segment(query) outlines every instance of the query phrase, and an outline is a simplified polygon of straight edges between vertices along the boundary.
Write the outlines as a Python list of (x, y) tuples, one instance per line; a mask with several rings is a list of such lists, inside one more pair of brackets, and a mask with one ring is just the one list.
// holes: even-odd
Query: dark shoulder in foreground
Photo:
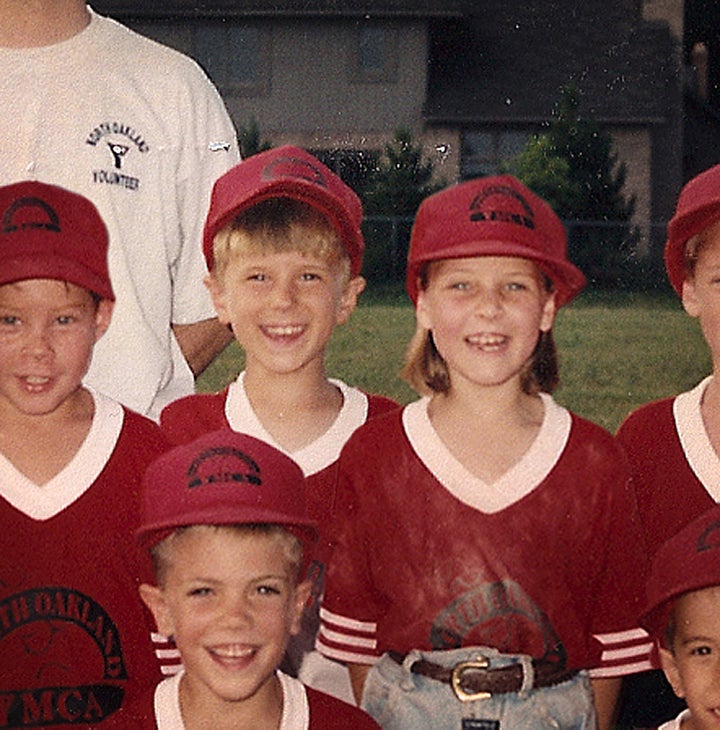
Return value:
[(218, 393), (204, 394), (195, 394), (183, 397), (167, 405), (162, 411), (160, 417), (160, 425), (167, 439), (174, 445), (180, 445), (191, 441), (208, 432), (217, 430), (227, 425), (225, 417), (225, 405), (227, 389)]
[(375, 720), (362, 710), (324, 693), (306, 686), (307, 697), (310, 710), (309, 730), (337, 730), (341, 728), (351, 730), (380, 730), (380, 727)]
[(648, 425), (657, 424), (664, 420), (663, 415), (672, 413), (673, 404), (676, 396), (671, 396), (642, 405), (627, 415), (618, 429), (617, 434), (621, 440), (636, 432), (647, 433), (648, 437), (654, 438), (653, 433), (654, 429), (648, 430)]
[(401, 405), (393, 400), (383, 395), (373, 394), (363, 391), (368, 399), (368, 418), (373, 418), (384, 413), (398, 409)]
[(157, 423), (149, 418), (123, 406), (124, 415), (123, 434), (124, 438), (132, 438), (142, 450), (160, 451), (164, 451), (170, 448), (170, 443), (160, 427)]

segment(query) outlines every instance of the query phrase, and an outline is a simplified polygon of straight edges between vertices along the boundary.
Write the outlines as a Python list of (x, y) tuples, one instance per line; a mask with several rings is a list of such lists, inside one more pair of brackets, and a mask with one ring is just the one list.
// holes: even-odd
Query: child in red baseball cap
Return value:
[(151, 562), (135, 545), (133, 533), (138, 517), (138, 488), (143, 469), (167, 447), (159, 426), (82, 384), (95, 344), (109, 326), (114, 299), (107, 263), (108, 233), (92, 202), (64, 188), (31, 180), (0, 187), (0, 555), (0, 603), (3, 622), (0, 640), (0, 726), (101, 726), (148, 681), (162, 677), (151, 639), (152, 623), (137, 596), (137, 582), (151, 576)]
[(720, 506), (715, 505), (688, 524), (659, 548), (653, 559), (647, 587), (646, 603), (640, 621), (656, 642), (663, 671), (677, 696), (686, 700), (687, 708), (675, 719), (663, 724), (660, 730), (701, 730), (718, 727), (720, 720)]
[[(620, 427), (617, 435), (627, 454), (632, 472), (641, 524), (650, 556), (672, 535), (720, 500), (720, 383), (717, 376), (720, 365), (720, 290), (717, 279), (720, 268), (720, 164), (705, 171), (689, 181), (681, 190), (674, 215), (668, 225), (665, 258), (667, 275), (687, 314), (698, 320), (712, 358), (712, 373), (688, 391), (644, 405), (629, 414)], [(654, 680), (650, 675), (637, 687), (627, 686), (628, 705), (639, 705), (637, 722), (649, 725), (659, 724), (677, 715), (679, 705), (660, 671), (656, 670)]]
[[(317, 599), (322, 588), (321, 575), (329, 554), (329, 541), (325, 531), (330, 522), (336, 460), (342, 447), (354, 430), (372, 416), (396, 407), (394, 402), (329, 377), (325, 364), (326, 347), (335, 328), (348, 320), (365, 283), (360, 274), (364, 244), (361, 230), (362, 208), (359, 198), (340, 178), (304, 149), (285, 145), (248, 158), (221, 177), (214, 187), (204, 233), (204, 250), (210, 272), (207, 281), (220, 321), (229, 325), (245, 356), (245, 367), (234, 383), (220, 393), (189, 396), (168, 406), (161, 415), (161, 424), (171, 441), (179, 444), (200, 434), (223, 426), (261, 438), (295, 459), (308, 479), (308, 509), (323, 531), (312, 571), (318, 576), (313, 593)], [(319, 623), (316, 600), (314, 613), (308, 612), (304, 629), (292, 642), (285, 668), (311, 685), (352, 701), (352, 692), (345, 668), (311, 651)]]
[(467, 181), (430, 196), (420, 206), (411, 235), (406, 287), (416, 307), (417, 335), (409, 350), (406, 377), (423, 397), (403, 409), (375, 419), (356, 431), (342, 452), (339, 465), (334, 551), (321, 612), (320, 651), (347, 664), (363, 706), (386, 730), (419, 729), (572, 727), (608, 729), (620, 676), (647, 664), (648, 639), (635, 623), (643, 582), (643, 554), (625, 462), (611, 435), (560, 407), (550, 395), (557, 382), (557, 366), (551, 333), (556, 310), (578, 294), (586, 279), (567, 258), (565, 227), (548, 205), (512, 176), (498, 176)]
[(182, 670), (158, 685), (145, 699), (117, 715), (117, 728), (196, 728), (231, 729), (330, 730), (337, 727), (367, 729), (379, 727), (360, 709), (308, 688), (278, 670), (290, 637), (299, 631), (302, 612), (311, 588), (304, 574), (317, 538), (317, 525), (307, 514), (303, 472), (290, 458), (258, 439), (223, 428), (162, 454), (148, 469), (143, 482), (141, 522), (137, 534), (141, 545), (151, 551), (158, 585), (143, 584), (139, 590), (163, 634), (173, 636), (182, 658)]

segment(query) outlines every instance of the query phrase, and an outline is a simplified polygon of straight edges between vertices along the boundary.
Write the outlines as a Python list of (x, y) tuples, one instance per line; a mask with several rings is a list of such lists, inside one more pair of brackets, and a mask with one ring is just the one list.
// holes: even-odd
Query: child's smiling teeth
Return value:
[(255, 652), (255, 648), (249, 647), (245, 647), (238, 645), (229, 645), (225, 646), (211, 647), (210, 652), (223, 659), (239, 659), (251, 657)]
[(469, 344), (483, 348), (496, 348), (506, 344), (508, 339), (506, 336), (495, 334), (490, 334), (484, 333), (467, 337), (467, 341)]
[(49, 382), (49, 377), (43, 376), (39, 376), (29, 375), (25, 377), (25, 381), (30, 385), (43, 385)]
[(272, 336), (293, 336), (299, 334), (303, 331), (303, 327), (300, 325), (287, 325), (283, 326), (264, 326), (263, 328), (266, 333)]

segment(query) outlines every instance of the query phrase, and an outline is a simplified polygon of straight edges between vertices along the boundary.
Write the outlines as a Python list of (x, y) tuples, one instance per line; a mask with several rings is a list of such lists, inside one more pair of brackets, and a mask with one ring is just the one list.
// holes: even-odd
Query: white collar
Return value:
[(343, 446), (355, 430), (367, 420), (368, 408), (368, 398), (363, 392), (336, 379), (330, 379), (331, 383), (340, 390), (343, 400), (340, 412), (328, 430), (317, 439), (296, 452), (290, 452), (282, 448), (265, 429), (251, 406), (244, 387), (244, 370), (235, 382), (230, 385), (225, 405), (225, 416), (232, 429), (258, 438), (272, 445), (296, 461), (304, 472), (305, 476), (309, 476), (320, 471), (335, 462), (338, 458)]
[(48, 482), (41, 486), (36, 484), (18, 470), (4, 455), (0, 453), (0, 495), (18, 510), (34, 520), (50, 519), (79, 499), (93, 484), (107, 463), (117, 443), (124, 421), (124, 412), (121, 405), (85, 386), (94, 399), (94, 414), (90, 429), (79, 449), (68, 464)]
[(494, 483), (488, 484), (468, 471), (455, 457), (444, 444), (432, 425), (428, 413), (429, 398), (423, 398), (407, 406), (403, 412), (403, 423), (406, 434), (417, 456), (444, 487), (463, 503), (480, 511), (491, 514), (506, 508), (523, 498), (545, 479), (560, 457), (567, 443), (570, 434), (572, 418), (567, 410), (555, 403), (551, 396), (541, 393), (544, 409), (543, 423), (535, 440), (519, 461)]
[(703, 421), (701, 410), (702, 399), (707, 387), (712, 380), (712, 376), (708, 376), (693, 389), (677, 396), (673, 403), (673, 414), (678, 435), (683, 451), (692, 470), (708, 493), (715, 502), (720, 502), (720, 460), (713, 447)]
[[(276, 671), (283, 693), (283, 712), (279, 730), (308, 730), (310, 714), (306, 691), (304, 685), (298, 680)], [(175, 675), (164, 680), (156, 687), (154, 698), (154, 709), (158, 730), (185, 730), (180, 707), (179, 688), (184, 671), (180, 671)]]

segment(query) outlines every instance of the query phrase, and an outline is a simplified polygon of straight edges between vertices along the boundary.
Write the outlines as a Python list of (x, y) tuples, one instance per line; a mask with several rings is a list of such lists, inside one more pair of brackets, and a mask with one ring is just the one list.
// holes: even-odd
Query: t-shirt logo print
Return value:
[(268, 181), (283, 178), (295, 178), (308, 181), (323, 187), (327, 187), (327, 182), (325, 176), (321, 170), (309, 161), (290, 156), (276, 159), (265, 167), (261, 174), (262, 179)]
[[(125, 665), (118, 628), (106, 610), (90, 596), (69, 587), (50, 586), (32, 588), (0, 599), (0, 652), (23, 658), (13, 670), (12, 676), (0, 675), (0, 728), (50, 727), (58, 725), (77, 724), (87, 727), (96, 724), (113, 713), (121, 706), (125, 691), (124, 686), (128, 676)], [(68, 664), (68, 656), (72, 656), (74, 667)], [(78, 666), (83, 678), (78, 681)]]
[(523, 226), (529, 229), (536, 229), (534, 210), (524, 197), (508, 186), (502, 185), (491, 185), (481, 190), (469, 204), (470, 220), (474, 222), (483, 221), (494, 221), (506, 223), (511, 223)]
[(55, 210), (43, 200), (35, 197), (23, 197), (13, 202), (5, 212), (2, 221), (2, 233), (12, 233), (20, 230), (43, 229), (57, 233), (61, 232), (59, 218)]
[(200, 453), (190, 466), (187, 472), (187, 489), (195, 489), (202, 486), (223, 483), (246, 483), (261, 487), (262, 483), (260, 468), (256, 461), (246, 454), (239, 450), (231, 447), (212, 447)]

